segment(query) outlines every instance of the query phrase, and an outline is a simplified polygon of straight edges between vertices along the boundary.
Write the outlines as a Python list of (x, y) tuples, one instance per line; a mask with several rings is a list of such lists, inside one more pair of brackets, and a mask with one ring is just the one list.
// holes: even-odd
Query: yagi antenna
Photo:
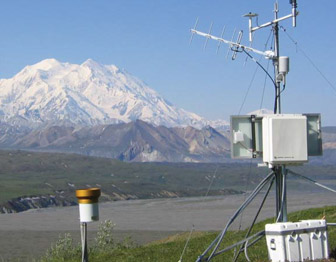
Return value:
[(262, 55), (267, 59), (271, 59), (275, 58), (274, 53), (274, 52), (270, 50), (266, 51), (262, 51), (243, 45), (240, 43), (242, 39), (242, 31), (238, 32), (237, 42), (233, 41), (235, 34), (236, 30), (235, 29), (231, 40), (231, 41), (225, 39), (221, 37), (217, 37), (211, 34), (212, 27), (213, 23), (212, 23), (210, 27), (209, 33), (205, 33), (197, 30), (195, 29), (191, 29), (191, 31), (192, 35), (196, 34), (202, 36), (206, 38), (205, 46), (205, 48), (209, 38), (210, 39), (217, 41), (221, 43), (224, 43), (229, 45), (229, 51), (231, 50), (235, 52), (242, 52), (243, 50), (247, 51), (251, 51), (257, 54)]
[[(226, 60), (227, 59), (229, 54), (232, 47), (232, 45), (229, 45), (226, 56)], [(236, 28), (235, 28), (232, 35), (231, 40), (232, 43), (235, 36), (236, 32)]]
[[(232, 49), (233, 53), (232, 56), (232, 60), (235, 60), (237, 55), (237, 52), (239, 52), (239, 48), (236, 46)], [(237, 41), (236, 43), (239, 45), (241, 42), (243, 34), (243, 32), (241, 29), (238, 34)]]
[[(210, 37), (206, 37), (206, 41), (205, 42), (203, 50), (204, 49), (205, 50), (207, 46), (208, 41)], [(213, 22), (212, 22), (209, 29), (208, 36), (212, 35), (211, 34), (212, 28), (213, 26)]]
[[(216, 54), (220, 53), (219, 52), (220, 46), (221, 46), (221, 42), (218, 42), (217, 51), (216, 49)], [(223, 38), (225, 31), (226, 27), (224, 26), (221, 34), (221, 38)]]
[[(194, 27), (195, 32), (198, 24), (199, 18), (197, 18), (194, 26)], [(192, 33), (191, 36), (189, 43), (191, 45), (193, 39), (194, 33)]]

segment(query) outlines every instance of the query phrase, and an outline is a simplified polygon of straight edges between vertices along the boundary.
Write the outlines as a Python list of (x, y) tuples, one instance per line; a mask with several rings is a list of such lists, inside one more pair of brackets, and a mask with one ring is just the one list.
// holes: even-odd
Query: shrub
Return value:
[(74, 246), (73, 241), (71, 234), (67, 233), (63, 235), (65, 236), (59, 236), (59, 238), (54, 245), (51, 246), (47, 251), (45, 255), (41, 258), (41, 262), (43, 262), (60, 261), (58, 262), (68, 261), (72, 259), (77, 258), (81, 256), (81, 249), (80, 245)]

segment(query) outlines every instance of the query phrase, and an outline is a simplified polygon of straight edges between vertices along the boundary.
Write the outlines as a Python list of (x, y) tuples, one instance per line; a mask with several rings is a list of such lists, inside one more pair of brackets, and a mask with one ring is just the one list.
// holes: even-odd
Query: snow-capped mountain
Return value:
[(273, 114), (273, 111), (269, 109), (263, 108), (262, 109), (258, 109), (248, 113), (247, 115), (266, 115)]
[[(102, 65), (90, 59), (80, 65), (60, 62), (54, 59), (47, 59), (31, 66), (27, 66), (13, 78), (0, 80), (0, 119), (12, 123), (32, 123), (39, 124), (48, 123), (86, 125), (107, 124), (122, 122), (129, 122), (138, 119), (149, 122), (155, 125), (176, 126), (193, 126), (199, 128), (211, 124), (211, 122), (195, 114), (176, 107), (161, 97), (157, 92), (150, 88), (142, 81), (113, 65)], [(226, 125), (222, 121), (220, 125)]]

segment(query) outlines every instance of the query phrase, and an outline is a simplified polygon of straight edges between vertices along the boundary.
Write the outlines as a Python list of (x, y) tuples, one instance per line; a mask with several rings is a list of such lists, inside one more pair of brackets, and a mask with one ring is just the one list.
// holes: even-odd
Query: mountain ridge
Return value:
[[(213, 123), (198, 115), (176, 107), (162, 97), (142, 81), (114, 65), (102, 65), (90, 58), (80, 65), (60, 62), (55, 59), (46, 59), (33, 65), (27, 66), (12, 78), (0, 80), (0, 119), (12, 123), (18, 122), (22, 125), (43, 125), (64, 122), (70, 125), (91, 126), (99, 124), (111, 124), (123, 122), (127, 123), (138, 119), (149, 122), (157, 126), (162, 125), (169, 126), (192, 126), (200, 128)], [(227, 125), (226, 121), (216, 121), (214, 125)]]
[(125, 161), (138, 162), (210, 162), (218, 161), (224, 162), (229, 155), (230, 145), (229, 138), (225, 136), (209, 126), (199, 129), (191, 127), (175, 127), (155, 126), (141, 120), (133, 121), (135, 122), (104, 125), (89, 126), (78, 128), (63, 126), (51, 126), (44, 129), (35, 130), (19, 136), (15, 141), (10, 141), (6, 143), (6, 138), (0, 137), (0, 147), (6, 146), (12, 149), (20, 149), (37, 151), (60, 152), (76, 153), (84, 155), (113, 158)]

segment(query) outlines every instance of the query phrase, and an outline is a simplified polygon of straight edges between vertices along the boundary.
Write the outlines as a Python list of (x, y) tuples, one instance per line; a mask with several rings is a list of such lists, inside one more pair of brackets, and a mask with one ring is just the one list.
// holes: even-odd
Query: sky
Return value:
[[(60, 61), (79, 64), (90, 58), (102, 64), (114, 64), (141, 79), (174, 105), (212, 120), (219, 119), (229, 120), (230, 115), (245, 114), (260, 108), (272, 109), (274, 101), (274, 89), (269, 79), (265, 79), (265, 73), (243, 54), (239, 54), (235, 61), (231, 61), (231, 54), (227, 57), (228, 47), (223, 44), (216, 55), (217, 43), (210, 40), (205, 50), (203, 37), (195, 36), (190, 46), (190, 31), (199, 17), (198, 30), (208, 32), (211, 23), (213, 22), (212, 34), (220, 36), (223, 26), (227, 26), (224, 38), (230, 40), (235, 29), (244, 31), (242, 43), (248, 45), (248, 20), (241, 16), (251, 11), (259, 14), (259, 25), (273, 19), (274, 1), (268, 0), (190, 0), (186, 1), (170, 0), (145, 0), (141, 1), (129, 0), (30, 0), (0, 1), (0, 78), (11, 78), (26, 66), (48, 58), (55, 58)], [(335, 68), (336, 52), (335, 48), (336, 2), (332, 0), (308, 1), (298, 0), (298, 9), (300, 13), (297, 19), (297, 27), (293, 29), (290, 19), (281, 23), (291, 37), (298, 43), (298, 48), (282, 31), (280, 35), (280, 55), (290, 56), (290, 71), (288, 75), (286, 88), (282, 95), (282, 113), (322, 113), (322, 126), (336, 125), (336, 93)], [(269, 27), (255, 32), (253, 45), (256, 49), (263, 50), (271, 31)], [(288, 0), (279, 0), (280, 16), (289, 14), (292, 10)], [(252, 54), (272, 74), (272, 63), (258, 55)], [(270, 39), (267, 48), (271, 47)], [(312, 65), (311, 60), (318, 69)]]

